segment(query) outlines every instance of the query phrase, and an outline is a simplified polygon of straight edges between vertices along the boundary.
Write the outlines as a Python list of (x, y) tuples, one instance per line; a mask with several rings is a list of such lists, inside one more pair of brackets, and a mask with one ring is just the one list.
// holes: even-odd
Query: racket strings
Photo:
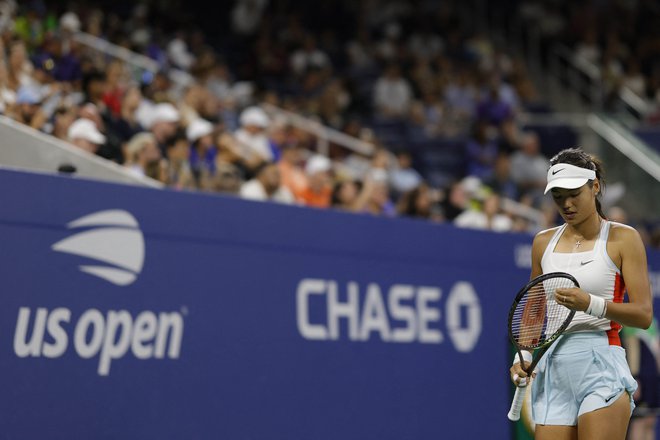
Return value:
[(572, 311), (557, 303), (555, 297), (557, 289), (575, 287), (574, 283), (566, 278), (550, 278), (531, 286), (519, 301), (512, 316), (511, 325), (512, 334), (518, 345), (522, 348), (527, 348), (531, 349), (539, 347), (555, 337), (555, 334), (559, 331)]

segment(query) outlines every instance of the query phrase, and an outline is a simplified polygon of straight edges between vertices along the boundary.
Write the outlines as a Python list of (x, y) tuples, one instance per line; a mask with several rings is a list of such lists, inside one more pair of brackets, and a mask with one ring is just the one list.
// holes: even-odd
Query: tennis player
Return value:
[[(540, 232), (533, 241), (531, 278), (550, 272), (567, 272), (578, 280), (580, 288), (557, 289), (555, 301), (577, 312), (567, 330), (543, 357), (536, 368), (532, 382), (532, 416), (536, 426), (535, 438), (543, 440), (586, 439), (623, 440), (634, 405), (632, 397), (637, 385), (629, 370), (619, 336), (621, 325), (648, 329), (652, 321), (653, 313), (645, 249), (637, 230), (623, 224), (607, 221), (601, 209), (600, 198), (604, 185), (602, 164), (580, 149), (567, 149), (552, 157), (545, 192), (550, 192), (564, 222), (562, 226)], [(515, 383), (528, 380), (516, 355), (510, 374)], [(627, 290), (629, 302), (623, 303), (623, 297)], [(524, 352), (526, 360), (531, 358), (531, 353)]]

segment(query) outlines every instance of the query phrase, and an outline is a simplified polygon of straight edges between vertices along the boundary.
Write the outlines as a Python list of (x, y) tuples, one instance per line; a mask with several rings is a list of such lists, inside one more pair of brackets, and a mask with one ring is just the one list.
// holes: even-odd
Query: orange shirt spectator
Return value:
[(314, 155), (306, 162), (305, 171), (308, 181), (307, 187), (300, 194), (299, 199), (304, 205), (322, 208), (327, 208), (331, 206), (331, 197), (332, 193), (331, 182), (331, 177), (332, 163), (327, 157), (319, 155)]

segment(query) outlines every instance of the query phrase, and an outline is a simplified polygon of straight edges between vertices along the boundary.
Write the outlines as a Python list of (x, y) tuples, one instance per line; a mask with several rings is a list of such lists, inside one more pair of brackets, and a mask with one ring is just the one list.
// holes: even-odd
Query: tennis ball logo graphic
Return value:
[(54, 251), (76, 255), (96, 260), (98, 264), (85, 264), (78, 267), (83, 272), (98, 277), (118, 286), (126, 286), (132, 284), (137, 278), (143, 267), (145, 255), (144, 237), (134, 216), (125, 210), (105, 210), (86, 215), (67, 224), (68, 229), (80, 231), (52, 245)]

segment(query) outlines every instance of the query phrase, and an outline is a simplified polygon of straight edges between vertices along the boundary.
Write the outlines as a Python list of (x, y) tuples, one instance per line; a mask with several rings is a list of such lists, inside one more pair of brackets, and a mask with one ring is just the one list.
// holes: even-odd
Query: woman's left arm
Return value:
[(618, 303), (608, 302), (605, 317), (626, 326), (646, 329), (651, 325), (653, 317), (653, 310), (649, 279), (646, 253), (644, 245), (638, 232), (632, 227), (621, 225), (615, 225), (611, 231), (612, 243), (620, 256), (620, 264), (621, 274), (625, 283), (629, 301), (628, 303)]

